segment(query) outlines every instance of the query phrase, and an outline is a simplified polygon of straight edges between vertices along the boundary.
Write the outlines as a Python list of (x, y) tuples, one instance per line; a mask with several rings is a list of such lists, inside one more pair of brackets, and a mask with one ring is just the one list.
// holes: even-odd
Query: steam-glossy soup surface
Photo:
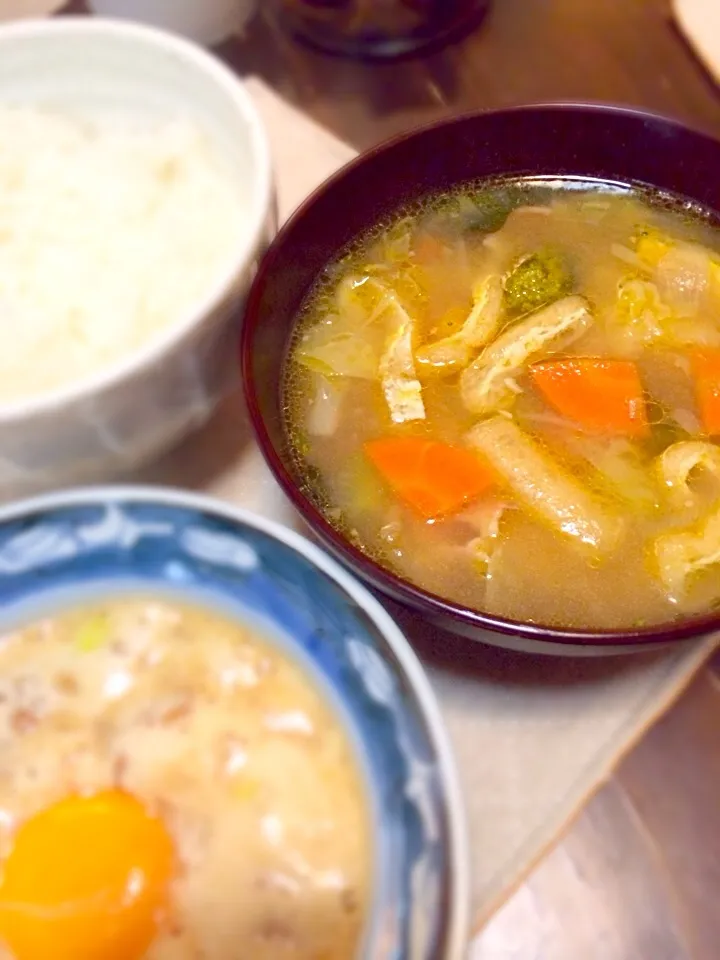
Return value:
[(720, 291), (720, 244), (714, 226), (688, 205), (636, 192), (564, 182), (510, 181), (475, 185), (406, 210), (359, 241), (322, 276), (303, 308), (287, 364), (284, 398), (289, 440), (306, 490), (338, 529), (376, 560), (430, 592), (493, 615), (571, 628), (625, 628), (662, 622), (713, 608), (720, 598)]
[(305, 672), (253, 629), (205, 609), (156, 598), (130, 597), (47, 617), (0, 638), (0, 957), (4, 960), (260, 960), (345, 960), (356, 955), (365, 918), (372, 857), (368, 807), (360, 770), (344, 726)]

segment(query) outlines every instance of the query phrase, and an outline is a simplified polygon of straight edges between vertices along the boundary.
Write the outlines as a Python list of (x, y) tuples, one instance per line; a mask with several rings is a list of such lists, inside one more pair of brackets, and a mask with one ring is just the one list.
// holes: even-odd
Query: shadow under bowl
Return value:
[(256, 276), (247, 304), (241, 347), (244, 387), (252, 423), (263, 454), (280, 485), (323, 544), (369, 585), (436, 626), (473, 640), (531, 652), (579, 655), (615, 654), (649, 649), (708, 634), (720, 628), (720, 615), (712, 614), (638, 629), (616, 630), (564, 629), (509, 620), (462, 606), (422, 590), (374, 562), (342, 537), (301, 490), (287, 444), (280, 394), (286, 356), (300, 306), (316, 278), (354, 238), (395, 213), (399, 207), (437, 191), (450, 190), (467, 181), (499, 177), (564, 177), (647, 187), (684, 197), (720, 218), (720, 141), (671, 119), (632, 109), (600, 104), (561, 103), (532, 105), (462, 116), (405, 134), (365, 153), (330, 178), (296, 212), (275, 239)]

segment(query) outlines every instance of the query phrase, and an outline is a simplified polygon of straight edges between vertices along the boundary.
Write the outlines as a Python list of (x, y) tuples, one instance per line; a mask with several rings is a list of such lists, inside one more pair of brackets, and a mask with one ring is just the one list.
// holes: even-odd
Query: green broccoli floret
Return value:
[(555, 251), (540, 251), (522, 258), (515, 266), (506, 278), (504, 288), (506, 306), (510, 312), (517, 314), (527, 313), (555, 300), (571, 292), (573, 285), (573, 279), (564, 258)]

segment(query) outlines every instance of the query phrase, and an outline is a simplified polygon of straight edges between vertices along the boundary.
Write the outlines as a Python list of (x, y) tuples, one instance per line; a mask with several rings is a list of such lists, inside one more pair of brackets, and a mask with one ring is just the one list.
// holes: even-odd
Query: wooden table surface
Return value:
[[(658, 110), (720, 134), (720, 96), (672, 23), (668, 0), (495, 0), (483, 26), (462, 43), (430, 57), (413, 61), (368, 65), (313, 53), (259, 22), (252, 28), (244, 44), (234, 44), (226, 49), (228, 59), (243, 71), (255, 73), (360, 150), (390, 135), (457, 112), (548, 99), (614, 101)], [(261, 0), (270, 7), (275, 0)]]
[[(676, 707), (649, 733), (548, 856), (476, 939), (471, 960), (719, 960), (720, 944), (720, 656), (697, 679)], [(720, 135), (720, 94), (674, 27), (665, 0), (496, 0), (484, 25), (461, 44), (422, 60), (371, 65), (315, 54), (258, 20), (243, 42), (226, 45), (221, 54), (241, 71), (255, 74), (358, 149), (364, 149), (393, 134), (462, 111), (546, 99), (593, 99), (637, 105), (667, 113)]]
[[(552, 851), (477, 938), (471, 960), (719, 960), (720, 949), (720, 655), (697, 678), (676, 706), (652, 729)], [(225, 45), (219, 53), (242, 73), (254, 73), (359, 150), (419, 124), (464, 111), (546, 99), (592, 99), (635, 105), (666, 112), (720, 136), (720, 94), (674, 27), (666, 0), (496, 0), (483, 26), (462, 43), (425, 59), (392, 64), (366, 65), (310, 52), (258, 18), (243, 40)], [(77, 0), (68, 9), (82, 9)]]

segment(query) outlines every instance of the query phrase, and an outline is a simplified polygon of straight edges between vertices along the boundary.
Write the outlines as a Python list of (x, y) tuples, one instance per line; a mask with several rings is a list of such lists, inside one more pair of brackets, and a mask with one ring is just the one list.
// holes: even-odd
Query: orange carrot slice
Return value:
[(720, 350), (705, 349), (694, 353), (691, 359), (692, 372), (695, 379), (695, 390), (698, 409), (705, 431), (710, 435), (720, 434)]
[(591, 431), (640, 437), (648, 431), (647, 411), (642, 385), (636, 364), (632, 362), (589, 357), (580, 357), (533, 364), (529, 369), (532, 381), (545, 398), (558, 412)]
[(365, 453), (397, 495), (425, 518), (432, 519), (457, 512), (468, 502), (477, 498), (493, 483), (493, 475), (477, 455), (463, 448), (419, 437), (387, 437), (367, 442), (364, 446)]
[(445, 251), (444, 245), (440, 239), (427, 232), (418, 236), (414, 243), (414, 251), (417, 262), (421, 264), (426, 265), (442, 258)]

